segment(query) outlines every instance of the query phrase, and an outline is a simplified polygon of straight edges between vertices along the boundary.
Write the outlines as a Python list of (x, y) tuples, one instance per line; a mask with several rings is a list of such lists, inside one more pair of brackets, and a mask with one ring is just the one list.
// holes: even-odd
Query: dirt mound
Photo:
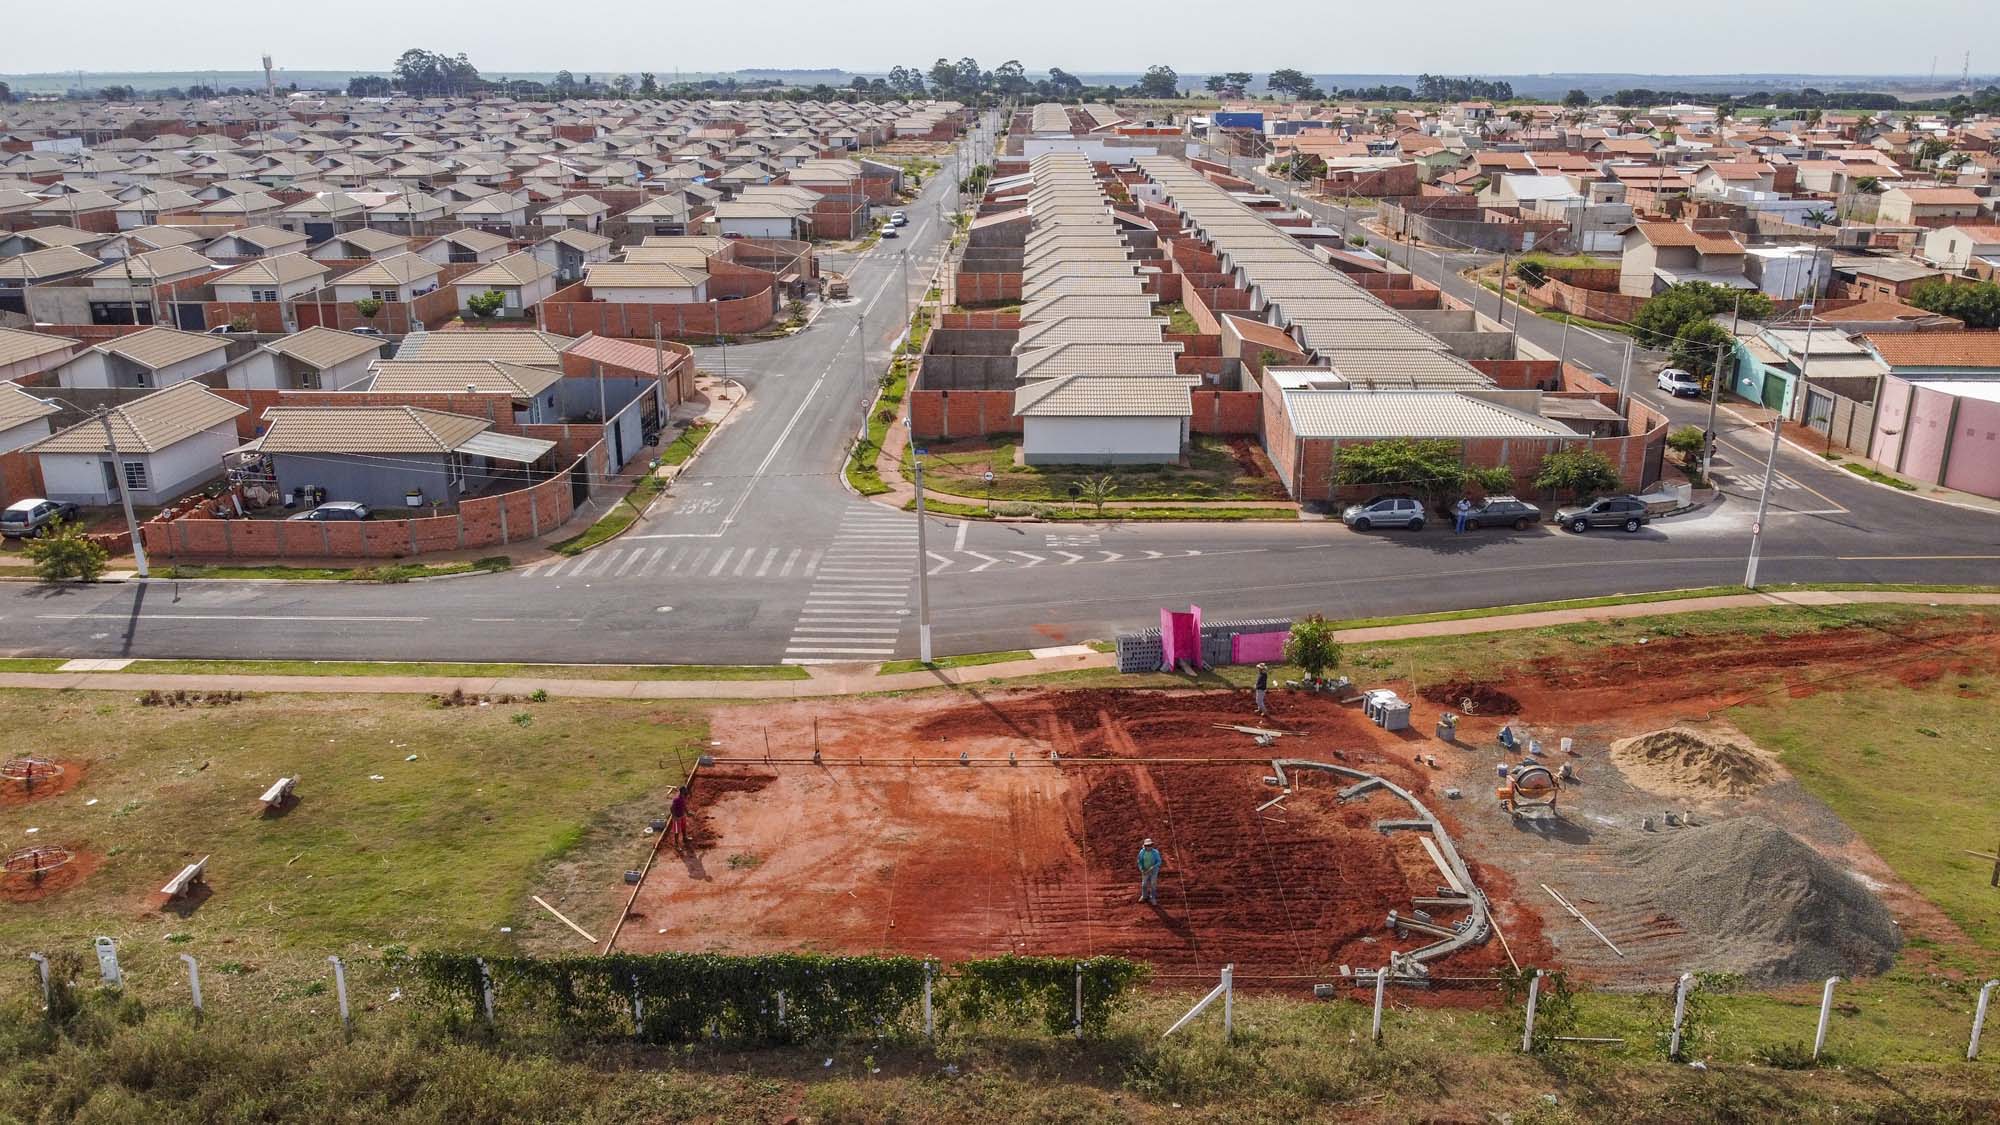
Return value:
[(1467, 681), (1454, 681), (1423, 688), (1419, 693), (1423, 699), (1467, 715), (1510, 716), (1520, 713), (1521, 704), (1514, 696), (1487, 682)]
[(1759, 817), (1744, 817), (1626, 845), (1620, 853), (1633, 864), (1631, 873), (1685, 929), (1709, 942), (1708, 962), (1715, 969), (1738, 973), (1758, 984), (1822, 979), (1826, 976), (1877, 973), (1889, 968), (1902, 944), (1902, 933), (1886, 907), (1856, 879), (1778, 826)]
[(1613, 743), (1610, 758), (1637, 784), (1657, 791), (1699, 797), (1744, 795), (1766, 785), (1776, 775), (1772, 764), (1755, 750), (1733, 741), (1689, 728), (1673, 727)]

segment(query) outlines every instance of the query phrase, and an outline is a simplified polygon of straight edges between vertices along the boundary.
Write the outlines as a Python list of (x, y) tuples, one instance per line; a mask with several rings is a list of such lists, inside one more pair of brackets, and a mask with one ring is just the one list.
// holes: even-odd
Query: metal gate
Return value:
[(1807, 387), (1806, 392), (1806, 401), (1803, 421), (1806, 426), (1822, 433), (1827, 433), (1831, 430), (1834, 405), (1832, 396), (1815, 388)]
[(590, 489), (587, 468), (587, 459), (581, 458), (568, 469), (573, 506), (580, 506), (587, 502), (590, 496)]
[(1786, 380), (1779, 373), (1767, 372), (1764, 380), (1762, 398), (1763, 405), (1774, 410), (1782, 410), (1784, 401), (1786, 386)]

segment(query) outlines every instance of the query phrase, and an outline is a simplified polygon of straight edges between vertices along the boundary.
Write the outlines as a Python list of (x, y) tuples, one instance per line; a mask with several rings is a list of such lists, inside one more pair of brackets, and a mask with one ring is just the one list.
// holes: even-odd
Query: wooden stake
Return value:
[(579, 926), (538, 896), (531, 896), (532, 900), (595, 946), (597, 939)]

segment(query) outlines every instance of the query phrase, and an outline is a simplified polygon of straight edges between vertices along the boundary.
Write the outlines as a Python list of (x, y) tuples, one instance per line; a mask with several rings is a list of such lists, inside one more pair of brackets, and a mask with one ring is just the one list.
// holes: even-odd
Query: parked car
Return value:
[(883, 225), (880, 232), (880, 237), (884, 239), (891, 239), (899, 237), (899, 232), (894, 222)]
[(891, 215), (890, 223), (894, 226), (899, 227), (907, 225), (909, 220), (905, 212), (901, 210), (897, 210)]
[(1644, 501), (1629, 495), (1603, 497), (1586, 505), (1559, 508), (1555, 515), (1555, 522), (1573, 532), (1580, 533), (1590, 529), (1619, 527), (1628, 532), (1636, 532), (1651, 519)]
[(1508, 495), (1488, 496), (1483, 502), (1476, 504), (1466, 516), (1466, 530), (1477, 530), (1483, 527), (1495, 527), (1510, 526), (1517, 530), (1524, 530), (1540, 521), (1543, 515), (1538, 507)]
[(1699, 397), (1703, 392), (1700, 381), (1692, 374), (1684, 370), (1670, 367), (1661, 370), (1657, 377), (1656, 384), (1658, 389), (1676, 397)]
[(69, 502), (56, 502), (41, 498), (27, 498), (15, 502), (0, 512), (0, 535), (9, 538), (37, 537), (50, 525), (59, 521), (71, 521), (78, 517), (79, 509), (77, 504)]
[(364, 335), (379, 336), (383, 334), (379, 329), (372, 326), (358, 326), (349, 330), (353, 334)]
[(1349, 505), (1342, 513), (1342, 522), (1357, 531), (1367, 531), (1374, 527), (1406, 527), (1412, 530), (1421, 530), (1425, 523), (1425, 512), (1421, 501), (1408, 497), (1381, 497), (1363, 504)]
[(298, 513), (288, 517), (288, 521), (363, 521), (370, 518), (372, 512), (364, 503), (352, 501), (332, 501), (320, 505), (309, 511)]

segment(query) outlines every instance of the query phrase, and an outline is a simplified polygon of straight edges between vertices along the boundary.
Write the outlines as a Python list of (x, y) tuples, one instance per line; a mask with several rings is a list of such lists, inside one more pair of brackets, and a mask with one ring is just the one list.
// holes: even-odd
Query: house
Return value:
[(554, 268), (558, 285), (568, 285), (580, 280), (588, 266), (610, 261), (614, 244), (612, 239), (591, 232), (564, 229), (534, 244), (528, 250), (535, 258)]
[(217, 301), (234, 303), (264, 303), (289, 301), (318, 289), (332, 272), (331, 267), (299, 252), (289, 252), (262, 258), (218, 276), (211, 281)]
[(84, 231), (62, 226), (44, 226), (13, 232), (0, 231), (0, 258), (6, 258), (57, 247), (67, 247), (100, 257), (105, 257), (115, 237), (109, 233)]
[(384, 341), (379, 337), (362, 335), (316, 326), (262, 345), (224, 368), (226, 384), (230, 389), (323, 390), (350, 390), (365, 384), (371, 378), (370, 365), (380, 356)]
[(2000, 332), (1916, 332), (1862, 337), (1869, 348), (1889, 368), (1876, 399), (1875, 426), (1867, 456), (1881, 467), (1909, 478), (1989, 498), (2000, 499)]
[(1919, 257), (1942, 270), (1958, 272), (1972, 269), (1976, 258), (2000, 260), (2000, 224), (1950, 224), (1927, 232), (1919, 240)]
[(1918, 284), (1944, 275), (1939, 270), (1906, 257), (1877, 255), (1836, 255), (1832, 264), (1832, 274), (1839, 290), (1836, 295), (1851, 299), (1886, 299), (1901, 300), (1907, 298)]
[(69, 247), (55, 247), (0, 260), (0, 310), (26, 313), (25, 292), (27, 287), (80, 276), (102, 268), (102, 263), (90, 255)]
[(609, 209), (603, 202), (591, 196), (574, 196), (542, 209), (537, 216), (538, 224), (547, 227), (559, 227), (594, 232), (599, 229)]
[(440, 264), (480, 264), (494, 262), (506, 256), (512, 243), (507, 236), (475, 228), (468, 228), (444, 235), (422, 245), (414, 252), (427, 260)]
[(214, 259), (235, 259), (258, 258), (265, 255), (303, 253), (309, 244), (306, 234), (272, 226), (252, 226), (234, 230), (208, 244), (203, 251), (204, 256)]
[(337, 234), (339, 224), (364, 221), (367, 208), (360, 200), (342, 192), (322, 192), (283, 208), (277, 223), (285, 229), (300, 232), (313, 241), (323, 241)]
[(310, 256), (321, 261), (377, 260), (408, 251), (409, 240), (406, 236), (372, 228), (363, 228), (336, 234), (310, 250)]
[(91, 418), (25, 448), (39, 460), (46, 498), (88, 505), (103, 505), (118, 502), (121, 482), (135, 505), (163, 506), (220, 473), (223, 455), (239, 443), (234, 419), (247, 408), (216, 395), (200, 385), (184, 382), (110, 408), (102, 418), (109, 419), (112, 442), (107, 440), (104, 420)]
[(717, 234), (726, 236), (757, 238), (794, 239), (799, 237), (801, 224), (811, 209), (778, 199), (754, 199), (717, 203), (708, 220)]
[[(14, 451), (50, 436), (49, 418), (60, 412), (60, 407), (35, 397), (13, 383), (0, 383), (0, 454)], [(0, 340), (0, 348), (5, 348), (4, 340)], [(22, 497), (9, 495), (10, 500)]]
[(158, 326), (153, 326), (89, 347), (54, 369), (59, 386), (82, 389), (170, 387), (222, 369), (227, 360), (227, 341), (219, 337)]
[(54, 368), (73, 355), (80, 346), (78, 341), (63, 337), (9, 328), (0, 328), (0, 382), (12, 383)]
[(400, 360), (432, 360), (493, 359), (533, 366), (562, 367), (562, 355), (575, 342), (572, 338), (537, 330), (521, 329), (500, 329), (474, 332), (459, 331), (439, 332), (416, 331), (403, 338), (394, 358)]
[(1020, 385), (1014, 393), (1014, 414), (1022, 420), (1024, 460), (1027, 464), (1172, 464), (1180, 462), (1187, 443), (1192, 412), (1188, 379), (1145, 375), (1133, 376), (1073, 373)]
[(452, 216), (456, 221), (485, 228), (521, 226), (527, 222), (527, 204), (523, 196), (511, 193), (498, 192), (469, 202), (458, 208)]
[(1699, 281), (1735, 288), (1757, 288), (1745, 275), (1745, 247), (1728, 231), (1707, 231), (1679, 223), (1641, 222), (1624, 233), (1620, 273), (1620, 292), (1625, 295), (1644, 298), (1680, 282)]
[(406, 252), (375, 261), (335, 278), (333, 284), (336, 301), (348, 302), (370, 299), (387, 303), (406, 302), (436, 289), (442, 267), (415, 254)]
[(639, 304), (677, 304), (700, 303), (708, 300), (708, 274), (705, 269), (662, 262), (608, 262), (585, 266), (584, 281), (594, 299), (612, 303)]
[(1977, 219), (1986, 214), (1982, 197), (1969, 188), (1934, 188), (1894, 187), (1883, 193), (1880, 198), (1877, 221), (1882, 224), (1933, 227), (1952, 225), (1960, 221)]
[(376, 395), (393, 394), (420, 396), (463, 394), (504, 394), (512, 396), (516, 424), (552, 424), (564, 421), (558, 385), (564, 377), (561, 367), (535, 366), (494, 359), (419, 360), (398, 358), (374, 363), (372, 381), (367, 389)]
[(246, 449), (269, 456), (280, 494), (289, 495), (307, 484), (323, 488), (331, 499), (358, 501), (380, 510), (435, 504), (452, 505), (465, 496), (496, 485), (504, 492), (523, 487), (549, 468), (541, 462), (557, 447), (554, 441), (491, 432), (491, 424), (483, 419), (408, 406), (318, 407), (271, 407), (262, 416), (264, 430)]
[(454, 279), (452, 283), (458, 295), (458, 306), (462, 312), (469, 312), (471, 299), (490, 291), (501, 293), (506, 298), (499, 315), (517, 317), (554, 294), (557, 286), (556, 270), (530, 253), (518, 252)]
[(220, 266), (186, 246), (175, 246), (130, 256), (85, 275), (93, 289), (128, 289), (136, 285), (158, 286), (199, 277), (216, 272)]
[(1776, 169), (1766, 164), (1751, 162), (1736, 163), (1712, 162), (1702, 166), (1695, 175), (1691, 194), (1712, 198), (1727, 198), (1733, 190), (1768, 192), (1775, 190)]
[(668, 193), (651, 199), (616, 217), (626, 223), (630, 231), (642, 235), (677, 235), (686, 233), (692, 212), (687, 196), (680, 193)]

